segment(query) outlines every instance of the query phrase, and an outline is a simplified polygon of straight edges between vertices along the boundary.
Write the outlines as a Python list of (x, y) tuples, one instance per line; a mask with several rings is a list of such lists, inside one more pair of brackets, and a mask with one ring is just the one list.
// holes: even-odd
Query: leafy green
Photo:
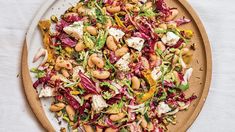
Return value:
[(63, 51), (61, 45), (57, 46), (50, 46), (55, 50), (55, 54), (60, 55)]
[(123, 99), (122, 101), (121, 99), (119, 103), (116, 103), (110, 106), (106, 112), (111, 114), (115, 114), (120, 113), (122, 108), (124, 105)]
[(163, 34), (167, 32), (167, 30), (160, 28), (156, 28), (155, 27), (154, 32), (158, 34)]
[(99, 33), (97, 40), (96, 46), (95, 46), (97, 50), (98, 48), (98, 50), (103, 48), (106, 41), (107, 35), (108, 37), (108, 33), (106, 30), (106, 32), (102, 30), (100, 30)]
[(83, 62), (84, 58), (85, 60), (85, 55), (86, 55), (85, 51), (78, 52), (74, 51), (72, 54), (73, 58), (77, 61), (76, 62), (80, 63)]
[(111, 89), (116, 92), (118, 92), (118, 89), (114, 86), (112, 85), (108, 82), (101, 82), (100, 85), (101, 87), (105, 86), (110, 88)]
[(120, 131), (121, 132), (128, 132), (128, 130), (123, 127)]
[(108, 100), (109, 99), (112, 97), (112, 94), (107, 91), (102, 93), (104, 94), (102, 95), (104, 99)]
[(40, 70), (36, 68), (32, 68), (30, 71), (30, 72), (35, 73), (36, 73), (36, 77), (35, 75), (36, 78), (41, 78), (45, 76), (46, 72), (42, 70)]
[(178, 87), (180, 90), (185, 91), (189, 88), (189, 84), (187, 83), (185, 84), (180, 84)]
[(112, 65), (106, 55), (104, 53), (105, 63), (104, 69), (107, 70), (111, 70), (109, 69), (116, 71), (116, 69), (114, 65)]
[(87, 47), (90, 49), (93, 49), (95, 45), (91, 36), (89, 33), (85, 32), (83, 36), (83, 39), (86, 46)]
[(88, 62), (88, 56), (89, 52), (87, 51), (85, 54), (84, 59), (82, 65), (83, 63), (83, 67), (86, 67)]
[(153, 17), (157, 15), (153, 10), (153, 8), (149, 8), (149, 9), (142, 11), (139, 15), (139, 16), (152, 17)]
[(150, 122), (151, 121), (147, 113), (146, 114), (145, 112), (144, 117), (147, 122)]
[(164, 90), (162, 94), (158, 99), (158, 101), (160, 101), (165, 100), (167, 96), (167, 92)]
[(105, 24), (107, 20), (107, 16), (106, 18), (105, 14), (103, 10), (100, 6), (101, 5), (98, 5), (95, 1), (95, 5), (97, 8), (95, 10), (96, 19), (98, 23)]

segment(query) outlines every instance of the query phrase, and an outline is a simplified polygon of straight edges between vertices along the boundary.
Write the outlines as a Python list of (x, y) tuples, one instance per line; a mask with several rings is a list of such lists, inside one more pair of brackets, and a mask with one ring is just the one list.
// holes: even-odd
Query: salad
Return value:
[[(80, 0), (76, 5), (68, 9), (64, 14), (59, 17), (52, 15), (49, 20), (40, 20), (39, 25), (43, 39), (43, 48), (39, 49), (34, 58), (33, 62), (41, 61), (38, 67), (31, 69), (37, 79), (33, 85), (38, 92), (39, 98), (52, 98), (54, 102), (51, 102), (50, 111), (55, 113), (55, 116), (58, 120), (67, 122), (69, 131), (102, 132), (143, 132), (147, 131), (162, 132), (167, 131), (167, 125), (177, 123), (176, 113), (183, 111), (188, 109), (192, 101), (198, 97), (194, 94), (188, 97), (184, 93), (189, 87), (189, 80), (193, 70), (190, 64), (192, 60), (195, 45), (190, 41), (193, 36), (193, 31), (189, 29), (182, 29), (181, 25), (189, 23), (191, 21), (184, 17), (181, 18), (177, 17), (179, 11), (175, 8), (168, 7), (164, 0)], [(61, 131), (67, 131), (64, 127)]]

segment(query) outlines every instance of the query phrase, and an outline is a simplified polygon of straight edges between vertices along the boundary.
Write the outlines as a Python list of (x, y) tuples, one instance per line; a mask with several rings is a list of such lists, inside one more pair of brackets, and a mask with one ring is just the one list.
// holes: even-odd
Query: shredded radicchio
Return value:
[(77, 45), (77, 40), (74, 39), (69, 37), (70, 36), (64, 33), (61, 33), (58, 37), (58, 38), (62, 43), (62, 45), (71, 47), (75, 47), (76, 43)]
[(168, 8), (164, 0), (157, 0), (156, 3), (156, 7), (158, 11), (162, 13), (161, 15), (163, 15), (163, 17), (166, 17), (170, 15), (171, 13), (170, 8)]
[(79, 75), (81, 80), (80, 81), (80, 82), (82, 85), (87, 91), (87, 92), (95, 94), (98, 94), (97, 90), (96, 92), (96, 87), (93, 81), (92, 81), (85, 75), (80, 71), (79, 70)]
[(178, 26), (189, 23), (190, 21), (191, 23), (191, 20), (184, 17), (182, 18), (180, 18), (176, 20), (175, 21), (177, 25)]
[(80, 105), (79, 106), (79, 102), (77, 102), (77, 100), (72, 97), (69, 92), (70, 91), (67, 91), (61, 88), (58, 89), (58, 90), (64, 97), (68, 102), (70, 106), (71, 105), (75, 110), (79, 109)]

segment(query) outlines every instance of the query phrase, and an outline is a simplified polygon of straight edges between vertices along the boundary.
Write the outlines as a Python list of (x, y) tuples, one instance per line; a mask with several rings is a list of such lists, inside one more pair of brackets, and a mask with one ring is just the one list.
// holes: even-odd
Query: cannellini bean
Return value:
[(149, 122), (147, 126), (148, 130), (148, 131), (152, 131), (154, 128), (153, 124), (151, 123), (153, 122)]
[(190, 52), (189, 48), (183, 48), (181, 51), (182, 55), (185, 55), (189, 53)]
[(61, 110), (65, 107), (65, 104), (63, 103), (56, 103), (58, 104), (54, 104), (50, 106), (50, 111), (55, 112), (57, 112)]
[(77, 9), (78, 14), (82, 15), (82, 16), (86, 15), (87, 11), (88, 10), (84, 7), (82, 6)]
[(167, 25), (165, 24), (160, 24), (159, 27), (165, 30), (167, 29)]
[(143, 10), (146, 10), (152, 7), (152, 2), (148, 1), (150, 2), (148, 2), (143, 6)]
[(166, 21), (170, 21), (174, 19), (178, 14), (179, 13), (177, 9), (172, 9), (171, 11), (171, 15), (169, 15), (166, 19)]
[(96, 132), (103, 132), (103, 129), (99, 128), (100, 127), (96, 127)]
[(93, 128), (89, 125), (85, 125), (85, 123), (83, 126), (85, 130), (85, 132), (94, 132)]
[(127, 10), (132, 10), (134, 6), (135, 5), (133, 5), (129, 3), (128, 2), (125, 6)]
[(121, 57), (127, 53), (129, 49), (127, 48), (129, 47), (124, 46), (119, 49), (115, 51), (115, 54), (117, 57)]
[(100, 58), (96, 56), (95, 56), (91, 58), (92, 62), (99, 68), (103, 68), (105, 64), (105, 62)]
[(117, 13), (121, 10), (121, 7), (119, 6), (107, 6), (106, 8), (109, 13), (114, 13), (112, 14)]
[(107, 19), (105, 26), (105, 28), (108, 28), (112, 26), (112, 21), (109, 19)]
[(66, 106), (66, 111), (68, 115), (70, 120), (73, 121), (74, 119), (75, 114), (75, 110), (69, 105)]
[(150, 57), (150, 63), (151, 67), (153, 67), (159, 64), (161, 59), (160, 58), (160, 57), (154, 54), (151, 54)]
[(108, 48), (109, 49), (113, 51), (116, 51), (117, 49), (117, 45), (116, 44), (113, 36), (108, 36), (106, 42), (106, 44)]
[(175, 78), (176, 85), (179, 85), (180, 81), (180, 79), (178, 73), (175, 71), (173, 71), (173, 74)]
[(95, 65), (92, 60), (93, 57), (97, 57), (97, 54), (93, 54), (89, 57), (88, 61), (88, 65), (90, 68), (94, 68), (95, 66)]
[(96, 27), (99, 29), (102, 28), (102, 24), (100, 23), (96, 23)]
[(149, 69), (150, 68), (148, 60), (144, 57), (141, 57), (141, 61), (144, 68), (145, 69)]
[(165, 51), (166, 48), (164, 44), (160, 41), (159, 41), (155, 44), (157, 44), (157, 48), (161, 50), (161, 51)]
[(62, 75), (66, 77), (67, 78), (70, 76), (67, 70), (65, 69), (61, 69), (61, 71)]
[(146, 129), (148, 125), (147, 121), (145, 119), (143, 115), (141, 118), (141, 124), (142, 128)]
[(110, 120), (114, 121), (118, 121), (122, 119), (127, 115), (123, 113), (117, 113), (119, 114), (110, 115)]
[(179, 58), (177, 55), (174, 55), (174, 57), (172, 61), (173, 64), (176, 64), (178, 62)]
[(132, 86), (132, 88), (135, 89), (139, 89), (140, 87), (140, 79), (139, 81), (138, 77), (134, 76), (131, 78)]
[(131, 2), (136, 3), (140, 2), (138, 1), (140, 0), (131, 0)]
[(65, 61), (56, 65), (60, 66), (58, 67), (65, 68), (71, 70), (72, 69), (72, 65), (69, 61)]
[(118, 129), (108, 128), (107, 129), (106, 127), (105, 132), (118, 132)]
[(65, 60), (60, 56), (56, 59), (55, 70), (60, 70), (60, 68), (65, 68), (70, 70), (71, 68), (72, 70), (72, 65), (69, 61)]
[(86, 47), (84, 43), (82, 42), (84, 41), (79, 41), (75, 47), (75, 51), (79, 52), (85, 49)]
[(93, 26), (87, 26), (86, 29), (87, 32), (94, 36), (96, 36), (98, 33), (97, 29)]
[(88, 94), (84, 96), (84, 100), (88, 100), (94, 95), (90, 94)]
[(98, 79), (106, 79), (110, 76), (110, 72), (108, 71), (101, 71), (95, 70), (91, 72), (92, 76)]

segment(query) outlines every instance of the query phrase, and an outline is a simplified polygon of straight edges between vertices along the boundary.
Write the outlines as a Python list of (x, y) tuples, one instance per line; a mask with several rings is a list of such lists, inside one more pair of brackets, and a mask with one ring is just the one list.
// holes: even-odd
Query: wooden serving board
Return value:
[[(178, 17), (185, 16), (193, 21), (189, 24), (184, 25), (180, 28), (187, 29), (192, 29), (195, 34), (192, 40), (192, 42), (196, 44), (196, 51), (194, 55), (194, 60), (192, 66), (194, 70), (192, 76), (190, 80), (190, 89), (186, 91), (186, 95), (191, 96), (193, 93), (199, 97), (194, 101), (192, 103), (188, 110), (177, 113), (177, 124), (168, 126), (170, 132), (175, 132), (177, 131), (182, 132), (187, 130), (195, 120), (202, 108), (208, 94), (209, 89), (211, 80), (212, 68), (212, 62), (210, 44), (208, 40), (206, 32), (199, 18), (195, 12), (186, 0), (166, 0), (167, 4), (171, 7), (177, 7), (180, 13)], [(73, 4), (77, 2), (76, 0), (48, 0), (41, 8), (36, 15), (32, 22), (26, 35), (26, 37), (22, 52), (22, 62), (21, 64), (23, 85), (26, 97), (31, 108), (37, 119), (45, 130), (51, 132), (55, 131), (59, 131), (60, 127), (54, 118), (51, 112), (49, 112), (48, 108), (50, 104), (50, 100), (47, 99), (39, 100), (38, 96), (35, 89), (33, 87), (33, 81), (35, 81), (33, 75), (29, 71), (30, 68), (35, 67), (36, 64), (32, 64), (32, 59), (34, 55), (38, 48), (42, 47), (42, 41), (40, 33), (37, 25), (40, 19), (49, 19), (51, 15), (55, 15), (59, 16), (69, 7)]]

